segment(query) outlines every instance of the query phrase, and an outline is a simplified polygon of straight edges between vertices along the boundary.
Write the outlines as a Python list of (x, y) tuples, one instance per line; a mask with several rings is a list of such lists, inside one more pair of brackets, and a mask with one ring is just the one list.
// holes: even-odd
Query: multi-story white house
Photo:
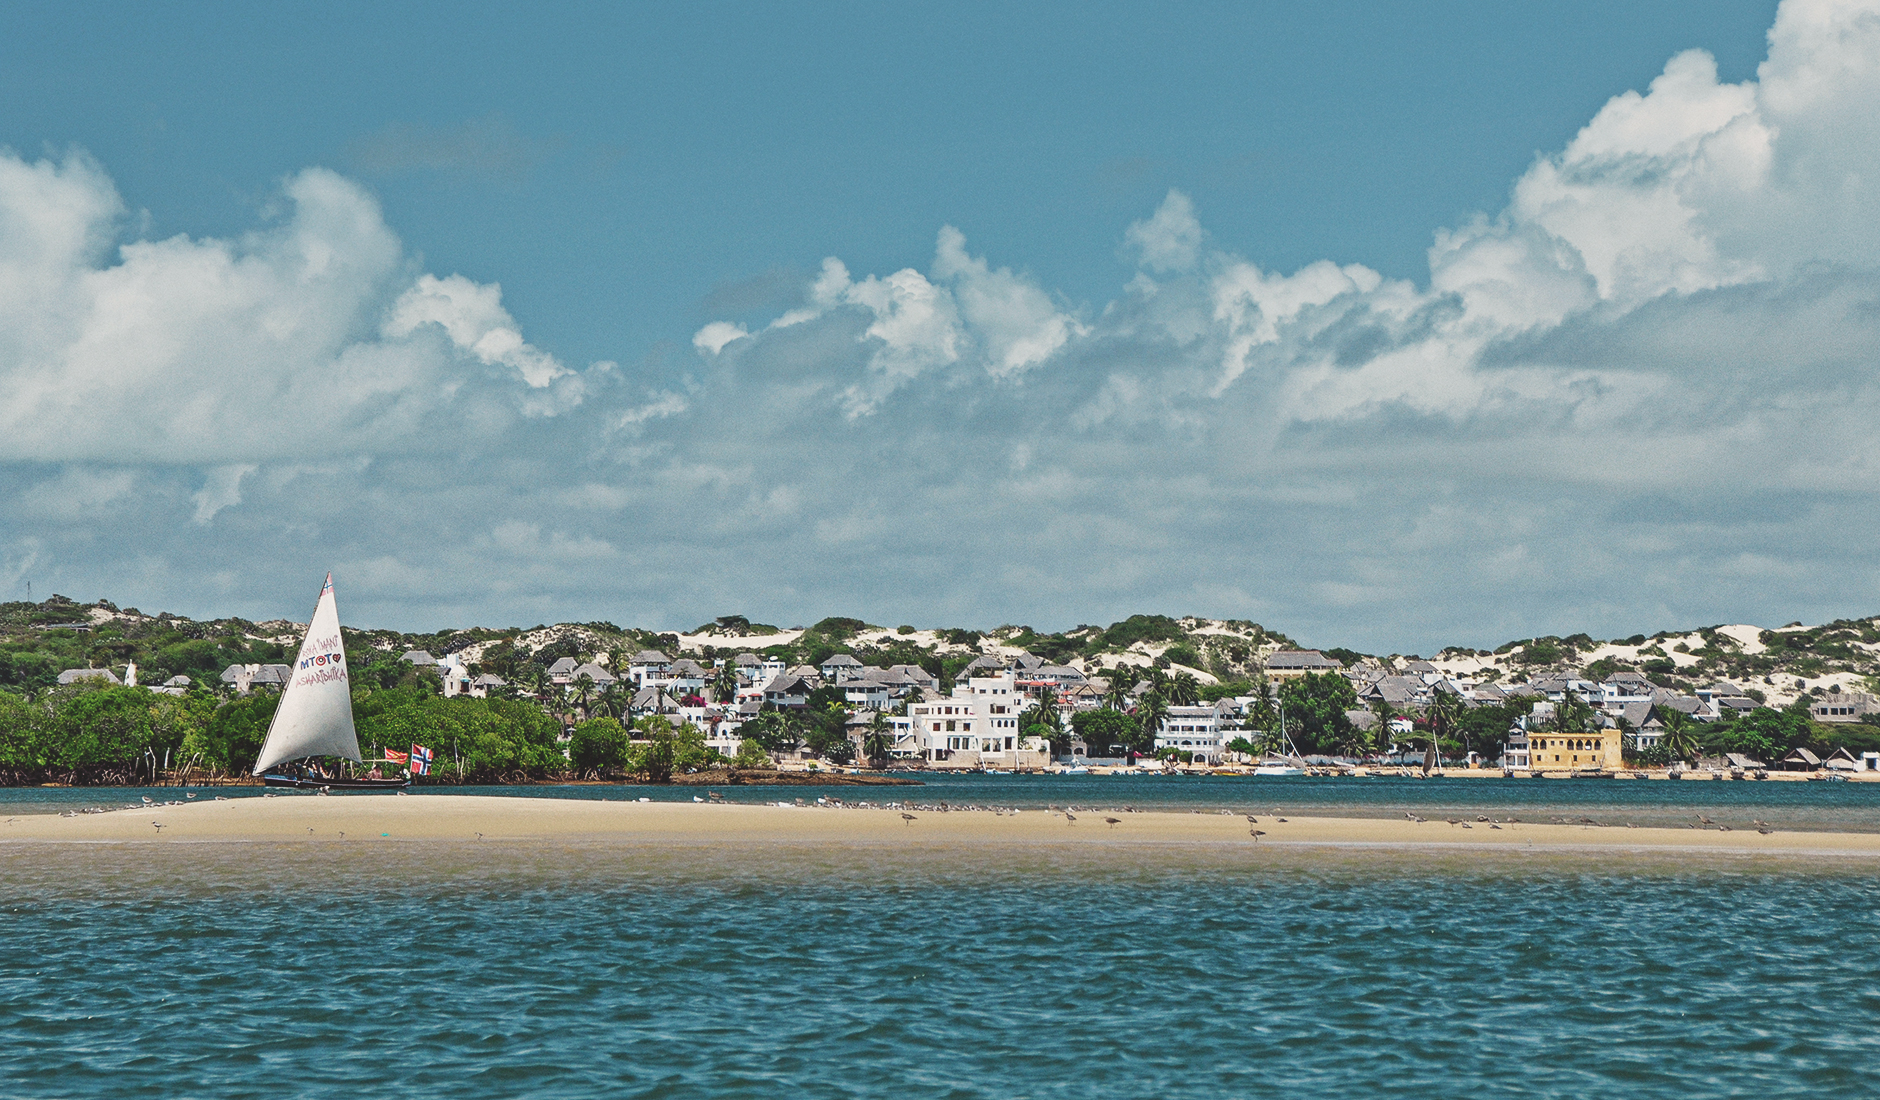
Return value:
[(1049, 762), (1049, 743), (1020, 735), (1020, 716), (1025, 707), (1024, 697), (1012, 673), (1004, 672), (989, 676), (977, 676), (956, 687), (950, 697), (910, 705), (907, 718), (916, 752), (929, 761), (972, 766), (1006, 768), (1042, 767)]
[(1212, 763), (1218, 762), (1222, 759), (1223, 745), (1220, 712), (1213, 706), (1171, 706), (1159, 726), (1155, 741), (1155, 749), (1171, 748), (1183, 753), (1192, 753), (1197, 759)]
[(669, 672), (672, 666), (672, 660), (661, 652), (654, 650), (645, 650), (635, 654), (630, 660), (627, 674), (637, 687), (664, 686), (669, 679)]

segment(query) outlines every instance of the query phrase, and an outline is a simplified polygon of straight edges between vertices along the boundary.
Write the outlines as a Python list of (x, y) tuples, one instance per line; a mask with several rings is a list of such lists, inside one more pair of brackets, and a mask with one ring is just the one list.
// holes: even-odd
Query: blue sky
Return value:
[(1540, 14), (1501, 4), (1063, 5), (584, 8), (315, 6), (43, 7), (0, 15), (0, 312), (19, 337), (0, 340), (0, 433), (0, 583), (196, 613), (293, 613), (330, 562), (357, 620), (409, 627), (601, 617), (673, 629), (732, 611), (789, 623), (821, 617), (1056, 628), (1148, 610), (1252, 618), (1322, 643), (1408, 651), (1548, 632), (1624, 633), (1699, 622), (1869, 614), (1879, 600), (1866, 429), (1874, 365), (1871, 111), (1876, 35), (1869, 3), (1596, 4)]

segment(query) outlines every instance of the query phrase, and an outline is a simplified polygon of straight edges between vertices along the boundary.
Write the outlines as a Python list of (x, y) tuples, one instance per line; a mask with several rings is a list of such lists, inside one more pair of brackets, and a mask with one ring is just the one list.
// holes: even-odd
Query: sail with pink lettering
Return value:
[(329, 572), (295, 664), (254, 767), (257, 776), (279, 763), (313, 757), (332, 756), (358, 761), (362, 760), (353, 721), (351, 691), (331, 576)]

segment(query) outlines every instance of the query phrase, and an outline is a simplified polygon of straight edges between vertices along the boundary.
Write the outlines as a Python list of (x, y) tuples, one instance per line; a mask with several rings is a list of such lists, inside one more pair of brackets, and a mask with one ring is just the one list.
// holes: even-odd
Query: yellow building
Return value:
[(1536, 731), (1528, 734), (1528, 769), (1536, 771), (1615, 770), (1623, 766), (1621, 734), (1616, 730), (1566, 732)]

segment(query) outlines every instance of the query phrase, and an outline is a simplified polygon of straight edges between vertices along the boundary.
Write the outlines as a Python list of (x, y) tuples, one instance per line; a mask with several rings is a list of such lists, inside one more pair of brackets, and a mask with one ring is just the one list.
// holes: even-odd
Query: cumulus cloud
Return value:
[[(210, 465), (305, 458), (330, 452), (422, 449), (439, 439), (487, 429), (509, 413), (556, 411), (578, 400), (579, 376), (527, 342), (500, 303), (500, 287), (416, 273), (373, 199), (357, 185), (329, 171), (311, 168), (284, 181), (285, 217), (234, 239), (122, 240), (124, 205), (102, 168), (81, 154), (33, 163), (0, 150), (0, 461), (103, 461)], [(560, 389), (557, 402), (531, 401), (529, 390)]]
[[(1387, 279), (1352, 256), (1281, 270), (1208, 234), (1198, 205), (1178, 189), (1117, 235), (1128, 266), (1109, 302), (1073, 305), (1026, 273), (1022, 257), (976, 255), (957, 228), (939, 226), (932, 254), (872, 275), (829, 257), (810, 278), (776, 275), (695, 330), (685, 363), (662, 378), (571, 371), (525, 339), (494, 286), (418, 272), (361, 191), (326, 172), (290, 179), (286, 217), (239, 239), (120, 243), (123, 204), (90, 162), (0, 160), (0, 461), (16, 493), (0, 495), (0, 517), (39, 541), (4, 551), (39, 572), (90, 561), (93, 591), (186, 591), (245, 614), (253, 560), (315, 576), (332, 564), (361, 615), (422, 624), (579, 618), (683, 627), (735, 609), (777, 622), (841, 612), (893, 621), (1070, 625), (1145, 609), (1256, 618), (1318, 643), (1406, 649), (1559, 632), (1870, 613), (1880, 602), (1880, 559), (1870, 546), (1880, 487), (1880, 246), (1880, 2), (1784, 0), (1754, 80), (1725, 84), (1702, 52), (1679, 53), (1646, 88), (1618, 92), (1565, 147), (1534, 159), (1498, 208), (1433, 231), (1427, 278)], [(68, 497), (75, 513), (148, 534), (137, 561), (100, 555), (85, 524), (43, 522)]]

